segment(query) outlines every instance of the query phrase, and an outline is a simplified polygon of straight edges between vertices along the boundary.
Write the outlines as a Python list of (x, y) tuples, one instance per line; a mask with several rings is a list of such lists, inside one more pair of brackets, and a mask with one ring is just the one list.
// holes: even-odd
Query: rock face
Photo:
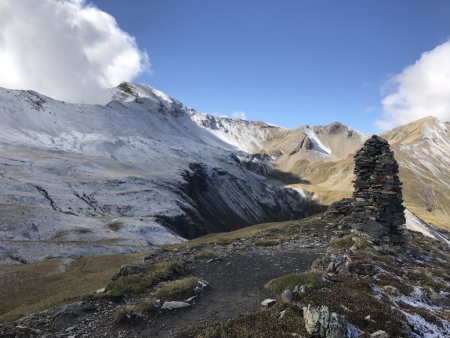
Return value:
[(401, 183), (398, 176), (398, 165), (390, 148), (388, 142), (378, 136), (374, 135), (365, 142), (363, 146), (355, 155), (355, 166), (354, 173), (356, 177), (354, 184), (353, 200), (352, 203), (353, 211), (352, 216), (355, 229), (361, 231), (362, 235), (372, 241), (377, 243), (394, 244), (400, 244), (404, 241), (403, 230), (405, 222), (404, 209), (402, 197)]

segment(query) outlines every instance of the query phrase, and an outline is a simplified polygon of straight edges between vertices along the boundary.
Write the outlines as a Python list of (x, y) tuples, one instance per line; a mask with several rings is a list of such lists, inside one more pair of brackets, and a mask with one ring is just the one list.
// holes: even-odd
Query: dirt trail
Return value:
[(156, 337), (168, 337), (189, 326), (226, 320), (261, 308), (260, 302), (269, 296), (263, 286), (270, 280), (289, 273), (305, 271), (310, 268), (311, 263), (324, 251), (322, 246), (306, 246), (302, 243), (289, 242), (275, 247), (255, 248), (248, 251), (231, 253), (226, 255), (218, 261), (206, 262), (193, 264), (191, 271), (192, 275), (202, 278), (211, 284), (212, 289), (202, 296), (194, 307), (174, 313), (159, 315), (156, 321), (152, 322), (150, 326), (131, 329), (127, 335), (131, 337), (137, 335)]

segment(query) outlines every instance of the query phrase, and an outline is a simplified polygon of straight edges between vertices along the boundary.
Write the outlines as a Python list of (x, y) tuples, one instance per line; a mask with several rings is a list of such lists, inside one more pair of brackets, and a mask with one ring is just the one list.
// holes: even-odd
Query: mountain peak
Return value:
[(448, 132), (448, 125), (442, 122), (437, 118), (433, 116), (429, 116), (427, 117), (413, 121), (404, 125), (397, 127), (386, 132), (381, 136), (388, 140), (392, 144), (398, 143), (407, 144), (414, 143), (421, 139), (425, 139), (430, 132), (444, 133)]
[(161, 91), (147, 84), (141, 83), (123, 82), (116, 87), (111, 89), (113, 95), (111, 99), (113, 101), (125, 102), (129, 102), (145, 98), (154, 101), (160, 102), (165, 105), (170, 105), (176, 101)]

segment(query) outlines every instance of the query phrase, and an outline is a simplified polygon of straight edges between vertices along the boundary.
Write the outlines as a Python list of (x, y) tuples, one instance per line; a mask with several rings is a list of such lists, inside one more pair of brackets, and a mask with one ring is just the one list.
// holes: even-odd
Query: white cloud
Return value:
[(387, 95), (382, 99), (383, 115), (382, 119), (376, 122), (376, 126), (382, 129), (387, 129), (431, 115), (436, 117), (443, 121), (450, 120), (450, 40), (429, 51), (424, 52), (421, 56), (414, 64), (407, 67), (399, 74), (392, 77), (388, 83)]
[(82, 0), (0, 0), (0, 86), (17, 89), (32, 89), (54, 98), (72, 102), (101, 103), (105, 98), (105, 89), (117, 85), (121, 82), (130, 80), (149, 67), (147, 54), (139, 50), (133, 37), (121, 30), (113, 17)]
[(237, 111), (232, 113), (232, 117), (233, 119), (237, 119), (246, 120), (247, 118), (245, 113), (241, 111)]

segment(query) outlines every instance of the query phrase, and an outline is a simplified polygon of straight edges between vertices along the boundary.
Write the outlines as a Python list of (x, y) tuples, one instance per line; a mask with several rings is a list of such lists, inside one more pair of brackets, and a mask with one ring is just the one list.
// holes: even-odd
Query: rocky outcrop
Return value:
[(327, 306), (316, 307), (312, 307), (309, 305), (303, 309), (303, 314), (305, 323), (305, 327), (307, 331), (312, 337), (329, 338), (343, 338), (347, 337), (347, 323), (343, 317), (335, 313), (330, 313)]
[(398, 165), (390, 148), (388, 142), (378, 136), (374, 135), (364, 143), (364, 146), (355, 154), (355, 167), (354, 171), (356, 178), (354, 182), (354, 188), (352, 205), (353, 209), (352, 217), (354, 222), (353, 226), (357, 230), (365, 237), (374, 242), (398, 244), (404, 242), (403, 230), (405, 222), (404, 209), (402, 197), (401, 183), (398, 174)]

